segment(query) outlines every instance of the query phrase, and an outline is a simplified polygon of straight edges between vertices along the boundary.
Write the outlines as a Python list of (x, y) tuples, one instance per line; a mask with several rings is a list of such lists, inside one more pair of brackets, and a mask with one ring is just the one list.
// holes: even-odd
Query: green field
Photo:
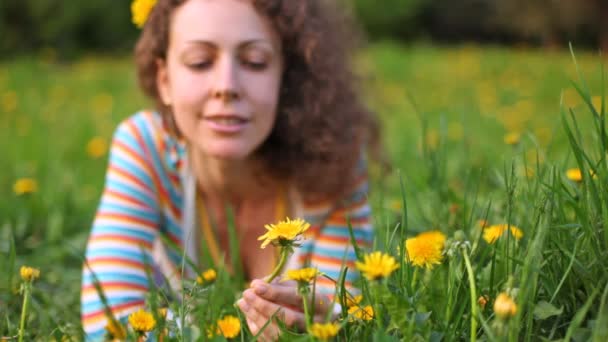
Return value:
[[(404, 263), (385, 283), (364, 283), (364, 301), (381, 314), (371, 321), (342, 322), (341, 339), (466, 340), (476, 337), (482, 340), (608, 340), (608, 191), (608, 138), (602, 110), (603, 80), (602, 58), (590, 52), (576, 52), (577, 65), (570, 53), (469, 46), (446, 48), (418, 45), (407, 47), (386, 43), (373, 45), (358, 58), (356, 68), (361, 74), (364, 93), (370, 107), (378, 113), (384, 128), (382, 137), (394, 171), (383, 178), (374, 166), (371, 199), (377, 233), (376, 248), (403, 260), (401, 241), (423, 231), (440, 230), (448, 237), (442, 263), (430, 270)], [(24, 264), (41, 269), (41, 278), (35, 282), (27, 320), (26, 340), (48, 340), (66, 335), (80, 341), (79, 291), (82, 257), (96, 205), (102, 190), (109, 140), (118, 122), (150, 103), (139, 93), (130, 58), (89, 56), (72, 63), (58, 63), (50, 52), (0, 63), (0, 196), (0, 337), (18, 335), (22, 306), (19, 269)], [(510, 224), (522, 230), (521, 241), (507, 233), (492, 244), (485, 241), (478, 221), (484, 219), (490, 224)], [(499, 319), (493, 312), (494, 300), (500, 292), (508, 292), (517, 302), (517, 313), (510, 319)], [(200, 296), (221, 293), (228, 304), (233, 298), (227, 277), (223, 276)], [(22, 179), (34, 179), (37, 188), (26, 194), (16, 194), (15, 184)], [(565, 177), (568, 168), (583, 168), (581, 183)], [(225, 311), (220, 310), (200, 316), (211, 323)], [(488, 296), (485, 308), (476, 303), (481, 296)]]

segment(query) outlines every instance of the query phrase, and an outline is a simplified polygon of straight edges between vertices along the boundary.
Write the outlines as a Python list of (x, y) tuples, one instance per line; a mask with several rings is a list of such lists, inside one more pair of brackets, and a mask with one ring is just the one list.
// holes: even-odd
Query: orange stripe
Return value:
[(144, 268), (144, 264), (141, 262), (125, 259), (120, 258), (104, 257), (94, 257), (88, 259), (88, 263), (92, 266), (91, 267), (95, 266), (110, 265), (110, 266), (125, 265), (142, 269)]
[(156, 222), (152, 221), (136, 216), (125, 214), (113, 213), (101, 211), (97, 213), (96, 218), (105, 219), (123, 220), (132, 223), (138, 223), (146, 226), (147, 227), (156, 228)]
[[(147, 291), (148, 288), (144, 286), (126, 282), (102, 282), (101, 284), (104, 291), (111, 290), (136, 290)], [(90, 291), (96, 292), (96, 289), (94, 285), (87, 285), (82, 288), (82, 292), (92, 292)]]
[(117, 148), (123, 151), (122, 152), (126, 154), (132, 159), (134, 159), (137, 164), (142, 168), (149, 173), (150, 173), (150, 166), (143, 157), (131, 148), (131, 147), (120, 141), (115, 141), (113, 144), (115, 149), (116, 148)]
[[(101, 320), (106, 319), (104, 309), (87, 314), (83, 314), (82, 317), (83, 321), (85, 321), (84, 325), (94, 324)], [(146, 304), (144, 300), (139, 300), (137, 301), (124, 303), (112, 306), (112, 310), (114, 314), (119, 312), (124, 311), (133, 307), (142, 307)]]
[(148, 248), (152, 248), (153, 244), (147, 240), (139, 239), (128, 236), (121, 235), (115, 234), (98, 234), (91, 236), (90, 242), (94, 243), (107, 241), (116, 242), (118, 241), (127, 243), (138, 246), (143, 245)]
[(144, 189), (148, 192), (153, 194), (153, 193), (152, 189), (140, 179), (135, 176), (127, 171), (115, 165), (110, 165), (109, 170), (110, 172), (114, 172), (116, 173), (122, 177), (127, 179), (131, 182), (137, 184), (140, 188)]
[(148, 204), (133, 197), (126, 194), (120, 193), (110, 189), (105, 190), (105, 194), (118, 199), (140, 207), (148, 208)]

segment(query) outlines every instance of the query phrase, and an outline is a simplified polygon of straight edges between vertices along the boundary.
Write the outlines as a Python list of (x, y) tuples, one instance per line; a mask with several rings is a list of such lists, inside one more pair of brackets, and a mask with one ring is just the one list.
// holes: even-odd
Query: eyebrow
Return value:
[[(259, 39), (249, 39), (251, 40), (246, 40), (242, 42), (240, 42), (238, 47), (241, 48), (247, 47), (254, 44), (261, 43), (269, 46), (276, 50), (276, 49), (273, 44), (268, 41), (269, 40)], [(212, 47), (217, 48), (217, 44), (211, 41), (205, 40), (189, 40), (185, 42), (188, 44), (200, 45), (204, 45)]]

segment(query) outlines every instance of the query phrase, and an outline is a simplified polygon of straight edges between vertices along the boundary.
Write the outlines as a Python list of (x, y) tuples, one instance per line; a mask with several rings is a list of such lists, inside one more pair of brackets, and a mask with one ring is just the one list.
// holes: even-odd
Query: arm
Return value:
[[(119, 319), (144, 306), (144, 297), (149, 288), (145, 272), (145, 263), (151, 261), (151, 251), (153, 242), (157, 235), (160, 220), (157, 191), (153, 176), (154, 169), (150, 160), (148, 147), (141, 135), (142, 124), (131, 118), (120, 125), (116, 131), (113, 138), (103, 194), (95, 218), (91, 234), (86, 249), (86, 261), (99, 280), (103, 290), (115, 317)], [(81, 295), (82, 323), (88, 339), (97, 340), (102, 339), (105, 332), (106, 319), (101, 302), (94, 287), (90, 270), (85, 265), (83, 272)]]

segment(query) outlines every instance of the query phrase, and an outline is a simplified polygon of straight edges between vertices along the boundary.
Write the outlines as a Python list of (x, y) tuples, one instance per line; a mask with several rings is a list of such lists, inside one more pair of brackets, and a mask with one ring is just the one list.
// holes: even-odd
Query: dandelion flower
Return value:
[(126, 330), (122, 324), (113, 320), (110, 320), (106, 326), (105, 328), (108, 334), (109, 334), (110, 340), (124, 340), (128, 337), (127, 336)]
[(330, 322), (325, 324), (319, 323), (314, 323), (310, 328), (310, 334), (314, 337), (321, 340), (328, 340), (336, 336), (340, 328), (339, 324)]
[(221, 334), (224, 338), (233, 338), (239, 335), (241, 328), (241, 324), (240, 320), (236, 317), (231, 315), (228, 315), (223, 318), (217, 321), (217, 334)]
[(508, 145), (515, 145), (519, 143), (520, 141), (521, 136), (520, 133), (516, 132), (508, 132), (510, 133), (505, 134), (503, 138), (504, 143)]
[[(496, 224), (498, 225), (493, 225), (484, 229), (483, 238), (487, 243), (492, 244), (496, 242), (504, 233), (507, 230), (508, 226), (507, 224)], [(510, 225), (510, 231), (513, 236), (516, 240), (520, 240), (523, 236), (523, 232), (517, 227), (513, 225)]]
[(347, 307), (351, 307), (356, 306), (362, 301), (363, 297), (362, 295), (357, 295), (353, 297), (347, 296), (346, 301), (347, 299)]
[(30, 282), (40, 277), (40, 273), (39, 269), (34, 268), (26, 266), (22, 266), (20, 269), (20, 275), (23, 281)]
[(136, 26), (140, 28), (144, 25), (147, 20), (149, 15), (156, 3), (156, 0), (134, 0), (131, 5), (132, 21)]
[(155, 327), (156, 323), (152, 315), (152, 314), (141, 309), (129, 315), (128, 320), (133, 329), (140, 334), (151, 331)]
[(20, 178), (14, 183), (13, 188), (14, 193), (19, 196), (22, 195), (31, 193), (35, 193), (38, 189), (38, 186), (37, 181), (31, 178)]
[(388, 277), (395, 270), (399, 267), (394, 258), (387, 254), (377, 251), (364, 256), (364, 262), (356, 261), (356, 267), (364, 274), (367, 279), (371, 280), (375, 280)]
[(310, 227), (310, 224), (301, 219), (290, 220), (289, 218), (276, 224), (265, 225), (267, 232), (258, 238), (258, 240), (264, 240), (260, 248), (264, 248), (270, 243), (282, 245), (292, 242), (302, 234)]
[(197, 282), (202, 285), (204, 283), (208, 283), (212, 282), (217, 278), (217, 274), (215, 270), (213, 269), (209, 269), (205, 271), (201, 274), (202, 275), (197, 277)]
[(498, 295), (495, 301), (494, 306), (494, 311), (497, 316), (502, 319), (507, 319), (514, 316), (517, 312), (517, 305), (510, 296), (503, 292)]
[(431, 231), (422, 233), (413, 238), (406, 239), (406, 249), (409, 262), (413, 265), (419, 267), (424, 267), (428, 269), (432, 269), (436, 265), (441, 263), (443, 256), (442, 254), (446, 238), (444, 234), (438, 231)]
[(293, 280), (299, 283), (303, 283), (307, 284), (311, 282), (318, 276), (321, 274), (317, 268), (301, 268), (303, 269), (288, 270), (286, 275), (283, 280)]
[(94, 137), (88, 142), (87, 147), (87, 153), (90, 157), (95, 158), (99, 158), (105, 155), (106, 152), (108, 147), (106, 142), (103, 138), (99, 137)]
[(427, 240), (434, 244), (439, 248), (443, 249), (444, 245), (445, 245), (446, 237), (443, 233), (437, 230), (433, 230), (435, 231), (431, 231), (423, 232), (417, 235), (416, 238), (421, 239)]
[(353, 317), (360, 320), (368, 321), (374, 318), (374, 311), (371, 305), (364, 306), (366, 307), (353, 306), (348, 309), (348, 314), (352, 315), (352, 317)]

